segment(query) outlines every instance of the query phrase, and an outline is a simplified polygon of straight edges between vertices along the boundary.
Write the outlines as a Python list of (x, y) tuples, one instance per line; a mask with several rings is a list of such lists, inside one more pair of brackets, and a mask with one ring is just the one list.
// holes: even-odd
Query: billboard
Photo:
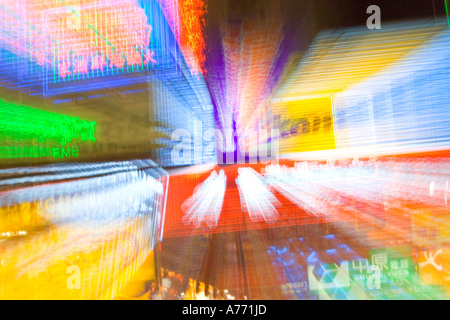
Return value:
[(287, 154), (311, 151), (330, 150), (336, 148), (333, 123), (332, 105), (333, 101), (331, 96), (324, 97), (302, 98), (285, 101), (272, 102), (272, 111), (274, 127), (280, 131), (280, 154)]

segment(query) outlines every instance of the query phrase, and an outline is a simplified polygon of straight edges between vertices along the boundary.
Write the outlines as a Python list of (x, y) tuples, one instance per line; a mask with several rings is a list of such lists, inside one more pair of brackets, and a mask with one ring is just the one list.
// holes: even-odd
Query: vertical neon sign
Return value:
[(447, 0), (444, 0), (446, 11), (447, 18), (448, 24), (449, 28), (450, 26), (450, 20), (448, 8)]

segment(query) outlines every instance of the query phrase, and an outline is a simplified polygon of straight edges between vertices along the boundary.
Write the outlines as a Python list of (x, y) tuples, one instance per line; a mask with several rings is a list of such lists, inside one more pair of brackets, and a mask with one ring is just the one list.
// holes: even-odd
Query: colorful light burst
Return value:
[[(218, 102), (218, 110), (220, 125), (225, 134), (229, 130), (235, 131), (239, 141), (240, 151), (248, 153), (260, 144), (267, 143), (268, 139), (266, 112), (269, 105), (268, 97), (272, 90), (271, 79), (282, 38), (282, 23), (276, 19), (262, 22), (255, 18), (247, 18), (236, 25), (227, 26), (223, 40), (223, 44), (225, 68), (225, 85), (216, 83), (211, 91)], [(235, 148), (234, 143), (226, 143), (224, 152), (233, 152)], [(246, 144), (241, 141), (244, 137), (251, 142)], [(225, 90), (221, 87), (225, 86)]]
[(75, 0), (43, 1), (29, 0), (17, 1), (1, 0), (0, 7), (1, 28), (0, 37), (0, 46), (19, 56), (23, 65), (22, 81), (35, 77), (51, 77), (51, 83), (65, 82), (71, 80), (81, 80), (133, 71), (142, 71), (152, 69), (158, 63), (153, 46), (154, 23), (159, 27), (155, 12), (146, 8), (154, 6), (150, 0), (141, 4), (136, 0)]
[(150, 159), (131, 162), (114, 162), (98, 164), (70, 164), (17, 168), (0, 170), (0, 175), (11, 178), (2, 181), (2, 185), (14, 186), (26, 184), (33, 186), (9, 190), (0, 195), (0, 239), (4, 245), (0, 248), (2, 266), (0, 273), (2, 288), (0, 296), (5, 299), (114, 299), (133, 278), (141, 267), (147, 267), (146, 281), (155, 280), (154, 260), (155, 248), (162, 237), (165, 209), (164, 199), (168, 177), (166, 172), (159, 168)]
[(179, 4), (180, 8), (181, 28), (181, 35), (180, 37), (182, 45), (187, 48), (187, 50), (183, 50), (187, 56), (185, 57), (188, 64), (194, 73), (198, 72), (207, 73), (204, 66), (205, 60), (205, 44), (202, 30), (205, 23), (204, 16), (206, 12), (206, 7), (203, 0), (180, 0)]
[(203, 29), (205, 26), (205, 19), (204, 17), (207, 12), (206, 5), (203, 0), (158, 0), (173, 32), (181, 48), (181, 50), (192, 74), (206, 74), (205, 62), (206, 58), (205, 53), (205, 45)]
[[(441, 19), (432, 23), (428, 20), (420, 20), (413, 23), (388, 23), (378, 33), (367, 33), (366, 27), (342, 29), (338, 35), (333, 30), (319, 34), (302, 60), (272, 98), (271, 110), (273, 119), (272, 125), (281, 131), (281, 153), (292, 158), (303, 152), (329, 150), (328, 156), (343, 154), (347, 156), (376, 154), (411, 153), (424, 148), (448, 149), (450, 133), (448, 126), (448, 96), (446, 88), (449, 83), (448, 68), (445, 62), (449, 57), (447, 48), (450, 36), (445, 20)], [(301, 123), (306, 119), (309, 124), (309, 130)], [(330, 101), (327, 106), (319, 101)]]

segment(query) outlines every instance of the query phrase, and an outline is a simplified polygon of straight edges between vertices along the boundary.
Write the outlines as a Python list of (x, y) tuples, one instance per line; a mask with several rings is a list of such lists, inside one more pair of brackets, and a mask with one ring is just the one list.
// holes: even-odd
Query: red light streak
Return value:
[(205, 52), (205, 44), (202, 29), (205, 24), (204, 16), (207, 12), (206, 5), (203, 0), (158, 0), (166, 18), (175, 36), (192, 74), (197, 74), (201, 73), (205, 76), (206, 72), (204, 64), (206, 59)]
[[(445, 228), (449, 220), (441, 214), (448, 211), (448, 175), (433, 176), (431, 168), (438, 172), (445, 172), (444, 168), (448, 167), (448, 159), (443, 158), (441, 152), (417, 155), (406, 155), (401, 158), (391, 157), (374, 159), (362, 158), (357, 163), (350, 158), (340, 160), (338, 164), (327, 164), (323, 161), (297, 163), (287, 160), (280, 160), (281, 169), (288, 175), (277, 174), (268, 167), (260, 164), (251, 164), (216, 167), (212, 170), (223, 169), (227, 178), (227, 187), (224, 194), (223, 205), (216, 227), (211, 229), (204, 223), (200, 226), (187, 226), (183, 224), (182, 204), (193, 195), (195, 188), (208, 178), (211, 171), (201, 172), (197, 174), (175, 174), (171, 176), (171, 183), (168, 195), (164, 236), (171, 237), (228, 232), (321, 223), (334, 223), (338, 226), (343, 222), (348, 226), (354, 225), (352, 230), (366, 232), (368, 238), (377, 241), (408, 238), (411, 227)], [(242, 210), (242, 197), (236, 184), (237, 172), (240, 167), (249, 167), (264, 174), (266, 178), (275, 178), (266, 181), (277, 201), (282, 204), (276, 208), (279, 214), (276, 222), (269, 224), (265, 221), (252, 220), (248, 213)], [(293, 177), (291, 185), (304, 189), (303, 192), (289, 192), (287, 177)], [(424, 245), (431, 240), (418, 237), (415, 245)], [(262, 195), (255, 190), (250, 196)], [(295, 174), (299, 174), (302, 178), (295, 181)], [(380, 170), (389, 173), (381, 176)], [(434, 217), (446, 218), (441, 221)], [(432, 241), (441, 241), (439, 237)], [(417, 168), (414, 172), (409, 168)], [(412, 184), (415, 188), (407, 188)], [(252, 189), (246, 188), (251, 194)]]
[(192, 72), (195, 73), (201, 72), (205, 75), (206, 71), (204, 66), (205, 60), (205, 44), (202, 31), (205, 21), (203, 17), (207, 11), (203, 0), (180, 0), (179, 4), (181, 24), (181, 37), (180, 37), (182, 49), (188, 64)]

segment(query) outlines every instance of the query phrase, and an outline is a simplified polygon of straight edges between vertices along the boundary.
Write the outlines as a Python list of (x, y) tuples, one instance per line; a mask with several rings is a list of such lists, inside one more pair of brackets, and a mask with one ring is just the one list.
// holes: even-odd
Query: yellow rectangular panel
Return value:
[(334, 149), (336, 148), (332, 113), (332, 97), (320, 97), (286, 102), (279, 102), (275, 105), (273, 105), (274, 127), (280, 129), (280, 153), (284, 154)]

